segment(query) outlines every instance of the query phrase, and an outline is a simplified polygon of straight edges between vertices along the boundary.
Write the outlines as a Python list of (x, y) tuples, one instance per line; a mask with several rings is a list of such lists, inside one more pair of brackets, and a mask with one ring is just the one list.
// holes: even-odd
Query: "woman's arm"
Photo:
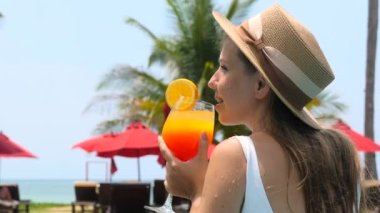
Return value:
[(245, 187), (246, 161), (241, 147), (238, 141), (234, 138), (227, 139), (216, 146), (209, 163), (207, 157), (207, 151), (208, 145), (206, 135), (202, 134), (198, 153), (191, 161), (183, 162), (174, 157), (163, 141), (160, 136), (159, 143), (160, 149), (164, 157), (167, 161), (166, 168), (166, 178), (165, 185), (167, 190), (174, 195), (187, 198), (192, 200), (192, 204), (191, 213), (222, 213), (224, 212), (229, 213), (240, 212), (244, 197)]
[(229, 138), (216, 146), (210, 160), (207, 170), (204, 183), (203, 190), (192, 198), (192, 204), (191, 213), (202, 213), (206, 212), (211, 213), (215, 212), (216, 213), (237, 213), (241, 211), (241, 207), (244, 199), (246, 180), (245, 181), (246, 167), (246, 161), (241, 147), (238, 141), (234, 138)]

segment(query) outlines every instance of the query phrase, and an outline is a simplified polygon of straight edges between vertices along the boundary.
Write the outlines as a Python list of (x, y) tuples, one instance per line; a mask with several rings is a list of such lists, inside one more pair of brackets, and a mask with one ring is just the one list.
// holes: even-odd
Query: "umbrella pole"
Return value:
[(90, 162), (86, 161), (85, 168), (85, 180), (88, 181), (88, 176), (89, 170), (88, 172), (89, 168), (89, 163)]
[(139, 157), (137, 157), (138, 171), (138, 181), (141, 181), (140, 174), (140, 161)]

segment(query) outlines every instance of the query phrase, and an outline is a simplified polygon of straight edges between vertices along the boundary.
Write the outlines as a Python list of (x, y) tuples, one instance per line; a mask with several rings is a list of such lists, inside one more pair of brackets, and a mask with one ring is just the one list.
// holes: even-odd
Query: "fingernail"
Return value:
[(201, 139), (203, 140), (207, 140), (207, 134), (204, 132), (202, 132), (201, 135)]

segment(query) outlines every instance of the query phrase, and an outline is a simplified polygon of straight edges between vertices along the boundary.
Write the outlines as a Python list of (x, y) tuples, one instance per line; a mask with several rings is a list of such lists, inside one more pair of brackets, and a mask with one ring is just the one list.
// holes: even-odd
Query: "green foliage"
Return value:
[(321, 93), (317, 96), (317, 97), (307, 104), (306, 108), (310, 110), (310, 111), (316, 118), (317, 119), (323, 122), (334, 122), (339, 119), (339, 114), (343, 112), (347, 109), (347, 106), (339, 101), (339, 97), (336, 95), (325, 91)]
[[(128, 18), (126, 22), (146, 34), (153, 42), (153, 48), (148, 60), (148, 66), (157, 65), (164, 66), (169, 77), (166, 81), (170, 81), (176, 78), (187, 78), (197, 83), (199, 90), (201, 99), (210, 102), (214, 102), (213, 93), (207, 86), (208, 79), (210, 78), (218, 66), (219, 50), (219, 44), (223, 35), (217, 26), (212, 16), (212, 12), (215, 8), (211, 0), (166, 0), (172, 20), (176, 27), (176, 32), (172, 35), (157, 36), (145, 26), (137, 20), (133, 18)], [(86, 109), (86, 111), (99, 107), (102, 102), (103, 106), (102, 111), (106, 111), (111, 109), (116, 108), (115, 118), (104, 121), (97, 125), (96, 132), (99, 133), (112, 131), (116, 132), (123, 128), (132, 120), (141, 120), (151, 127), (161, 131), (165, 117), (163, 111), (165, 105), (164, 94), (166, 88), (166, 84), (163, 79), (157, 79), (147, 71), (128, 66), (125, 66), (116, 68), (106, 75), (98, 86), (99, 92), (109, 92), (105, 94), (98, 94), (93, 101)], [(242, 1), (234, 0), (228, 9), (228, 17), (232, 18), (235, 16), (240, 17), (247, 11), (254, 0), (250, 0)], [(216, 131), (221, 130), (223, 136), (231, 135), (243, 128), (240, 127), (227, 129), (219, 124), (216, 124)]]
[[(164, 66), (167, 77), (166, 81), (170, 81), (176, 78), (188, 78), (197, 84), (201, 99), (215, 104), (214, 93), (207, 86), (208, 81), (218, 66), (220, 43), (223, 35), (212, 16), (212, 10), (222, 11), (215, 6), (211, 0), (166, 0), (170, 14), (176, 30), (174, 34), (158, 36), (137, 20), (129, 17), (126, 22), (146, 34), (153, 42), (153, 48), (148, 60), (149, 68), (153, 65)], [(160, 132), (165, 119), (164, 111), (165, 103), (164, 95), (167, 84), (163, 80), (151, 75), (149, 71), (127, 66), (122, 66), (114, 69), (103, 78), (98, 87), (99, 92), (108, 90), (108, 94), (99, 94), (87, 108), (87, 110), (99, 107), (99, 103), (112, 103), (105, 109), (116, 108), (115, 117), (100, 123), (96, 129), (97, 133), (121, 131), (131, 120), (140, 120)], [(336, 97), (327, 94), (319, 96), (322, 104), (318, 105), (311, 105), (312, 110), (319, 118), (326, 119), (335, 114), (335, 110), (343, 110), (345, 106), (336, 101)], [(255, 0), (247, 0), (243, 1), (233, 0), (225, 12), (226, 16), (234, 21), (246, 18), (246, 14)], [(228, 127), (223, 127), (216, 119), (215, 135), (220, 135), (224, 138), (238, 134), (250, 134), (244, 126)]]
[(68, 204), (60, 203), (41, 203), (31, 202), (30, 207), (30, 212), (41, 212), (45, 210), (47, 210), (51, 208), (60, 207), (69, 206)]
[(143, 70), (128, 66), (122, 66), (114, 69), (104, 77), (98, 86), (98, 90), (105, 91), (106, 89), (108, 93), (96, 96), (92, 103), (85, 109), (86, 112), (100, 106), (99, 103), (111, 103), (111, 105), (106, 106), (105, 110), (117, 107), (116, 117), (102, 122), (97, 127), (95, 131), (97, 133), (110, 132), (119, 132), (132, 120), (140, 120), (145, 122), (153, 128), (158, 128), (162, 127), (163, 117), (162, 111), (164, 103), (164, 93), (166, 86), (160, 79), (157, 79)]

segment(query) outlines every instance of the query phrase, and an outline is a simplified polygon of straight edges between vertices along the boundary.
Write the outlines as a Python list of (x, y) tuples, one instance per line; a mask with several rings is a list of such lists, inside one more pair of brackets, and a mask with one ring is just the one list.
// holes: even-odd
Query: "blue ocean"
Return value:
[[(61, 180), (57, 179), (51, 180), (38, 179), (28, 180), (21, 179), (19, 180), (1, 180), (0, 184), (8, 184), (6, 183), (14, 184), (18, 184), (19, 188), (19, 191), (21, 199), (28, 199), (35, 203), (53, 203), (68, 204), (75, 200), (74, 182), (78, 180), (68, 179)], [(153, 180), (142, 181), (149, 182), (152, 184)]]
[(1, 180), (1, 184), (7, 183), (18, 184), (21, 199), (29, 199), (33, 202), (66, 203), (70, 203), (75, 199), (74, 188), (74, 180)]

